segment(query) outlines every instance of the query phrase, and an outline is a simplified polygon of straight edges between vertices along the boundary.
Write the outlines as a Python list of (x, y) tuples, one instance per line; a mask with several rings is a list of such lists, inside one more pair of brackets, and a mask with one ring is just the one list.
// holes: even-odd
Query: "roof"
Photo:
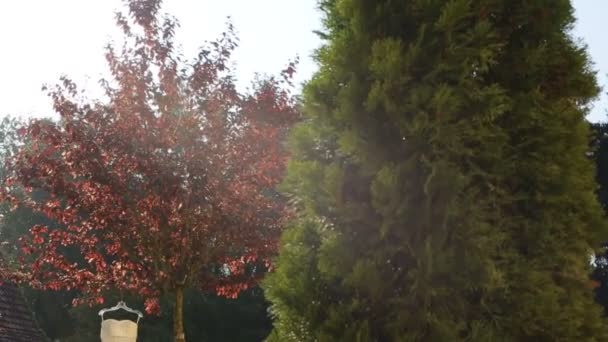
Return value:
[(20, 291), (15, 285), (8, 283), (0, 284), (0, 342), (43, 342), (47, 341), (42, 332), (33, 318), (31, 312), (27, 306), (25, 301)]

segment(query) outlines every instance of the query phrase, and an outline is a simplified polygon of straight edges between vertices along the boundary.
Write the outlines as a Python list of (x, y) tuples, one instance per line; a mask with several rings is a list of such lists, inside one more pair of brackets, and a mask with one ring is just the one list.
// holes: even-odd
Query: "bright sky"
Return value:
[[(113, 11), (122, 8), (121, 0), (14, 0), (0, 2), (0, 95), (0, 116), (8, 114), (29, 117), (42, 117), (52, 115), (50, 101), (40, 89), (43, 83), (54, 83), (61, 74), (66, 74), (86, 89), (96, 89), (99, 77), (107, 71), (102, 48), (117, 33), (114, 27)], [(297, 56), (301, 59), (297, 81), (302, 82), (309, 78), (316, 68), (309, 55), (320, 42), (312, 31), (320, 28), (320, 16), (316, 9), (316, 0), (201, 0), (197, 1), (165, 0), (163, 11), (168, 12), (180, 19), (181, 27), (177, 31), (176, 41), (181, 44), (187, 57), (193, 56), (197, 48), (206, 40), (212, 40), (225, 28), (226, 17), (230, 16), (239, 33), (241, 44), (234, 56), (237, 62), (237, 76), (244, 83), (251, 79), (255, 72), (276, 73), (290, 60)], [(573, 35), (583, 38), (588, 45), (602, 85), (608, 85), (608, 46), (603, 41), (602, 29), (605, 25), (605, 15), (608, 11), (608, 0), (573, 0), (579, 21)], [(605, 120), (608, 107), (608, 97), (604, 94), (597, 103), (589, 119), (593, 121)]]
[[(0, 1), (0, 61), (0, 116), (12, 115), (44, 117), (52, 115), (51, 102), (41, 90), (43, 83), (54, 84), (60, 75), (65, 74), (74, 80), (83, 89), (99, 89), (97, 81), (107, 72), (103, 48), (109, 40), (120, 35), (115, 26), (114, 11), (122, 8), (122, 0), (15, 0), (11, 1)], [(194, 58), (198, 48), (207, 40), (215, 40), (225, 28), (228, 15), (234, 24), (240, 40), (240, 45), (234, 55), (237, 65), (237, 76), (246, 87), (255, 73), (278, 74), (289, 61), (300, 55), (300, 61), (296, 80), (299, 84), (311, 76), (316, 67), (309, 56), (319, 43), (318, 37), (312, 32), (321, 26), (315, 0), (201, 0), (197, 1), (165, 0), (162, 10), (178, 18), (182, 26), (176, 30), (176, 43), (181, 44), (186, 58)]]
[(589, 53), (595, 65), (595, 69), (598, 73), (597, 77), (600, 84), (603, 87), (601, 96), (595, 103), (593, 110), (588, 119), (593, 122), (602, 121), (607, 121), (608, 107), (608, 46), (606, 43), (606, 34), (608, 26), (605, 13), (608, 13), (608, 1), (604, 0), (572, 0), (573, 4), (576, 10), (576, 15), (578, 20), (573, 33), (575, 37), (579, 37), (587, 44)]

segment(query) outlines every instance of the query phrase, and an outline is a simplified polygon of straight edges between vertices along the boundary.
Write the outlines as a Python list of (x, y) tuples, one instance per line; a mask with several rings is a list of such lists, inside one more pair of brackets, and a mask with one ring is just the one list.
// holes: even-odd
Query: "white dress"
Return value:
[(129, 320), (123, 320), (107, 319), (102, 321), (100, 338), (102, 342), (136, 342), (137, 340), (138, 325), (134, 322)]

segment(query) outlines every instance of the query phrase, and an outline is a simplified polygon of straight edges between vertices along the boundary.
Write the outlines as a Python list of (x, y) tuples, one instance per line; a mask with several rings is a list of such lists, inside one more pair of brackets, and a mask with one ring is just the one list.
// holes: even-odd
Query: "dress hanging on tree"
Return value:
[[(101, 310), (99, 313), (102, 319), (100, 336), (101, 338), (101, 342), (136, 342), (137, 340), (138, 326), (139, 320), (144, 316), (140, 311), (129, 308), (122, 300), (116, 306)], [(104, 319), (104, 314), (115, 310), (123, 310), (132, 313), (137, 314), (137, 320), (136, 322), (128, 320)]]

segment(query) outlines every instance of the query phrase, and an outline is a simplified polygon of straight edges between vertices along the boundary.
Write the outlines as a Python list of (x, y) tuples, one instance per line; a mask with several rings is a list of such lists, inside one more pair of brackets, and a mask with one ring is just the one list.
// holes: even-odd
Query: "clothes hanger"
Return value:
[(108, 312), (116, 311), (118, 310), (122, 310), (126, 311), (130, 313), (137, 314), (138, 317), (137, 322), (137, 324), (142, 317), (143, 319), (143, 313), (137, 310), (131, 308), (127, 306), (125, 302), (121, 300), (114, 306), (113, 307), (100, 310), (98, 314), (101, 316), (102, 320), (104, 319), (103, 315)]

